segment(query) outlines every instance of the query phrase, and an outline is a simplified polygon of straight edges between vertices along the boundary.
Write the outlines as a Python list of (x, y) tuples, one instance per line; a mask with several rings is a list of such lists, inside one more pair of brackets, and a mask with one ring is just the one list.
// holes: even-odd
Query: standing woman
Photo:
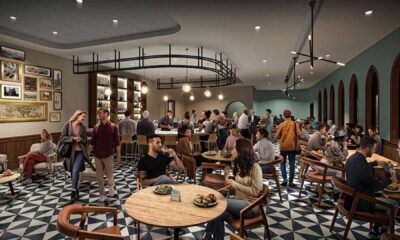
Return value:
[[(232, 154), (235, 158), (234, 162), (233, 175), (235, 176), (235, 180), (231, 179), (226, 180), (226, 185), (228, 188), (235, 189), (235, 197), (227, 199), (227, 209), (222, 215), (207, 225), (205, 239), (212, 239), (212, 235), (214, 235), (214, 239), (219, 240), (223, 240), (225, 233), (224, 221), (232, 218), (236, 219), (240, 218), (240, 212), (258, 197), (263, 188), (262, 170), (258, 163), (256, 163), (256, 159), (252, 144), (248, 139), (242, 138), (237, 140), (234, 148)], [(254, 209), (243, 216), (246, 218), (251, 218), (258, 214), (258, 209)]]
[(85, 171), (85, 166), (84, 161), (89, 159), (86, 149), (87, 147), (87, 133), (86, 128), (84, 124), (86, 117), (86, 112), (83, 110), (77, 110), (65, 125), (64, 124), (63, 131), (61, 137), (61, 141), (73, 142), (72, 152), (68, 162), (67, 166), (71, 173), (71, 182), (72, 188), (71, 197), (71, 201), (74, 201), (75, 199), (79, 199), (79, 190), (77, 187), (79, 179), (79, 175), (80, 171)]

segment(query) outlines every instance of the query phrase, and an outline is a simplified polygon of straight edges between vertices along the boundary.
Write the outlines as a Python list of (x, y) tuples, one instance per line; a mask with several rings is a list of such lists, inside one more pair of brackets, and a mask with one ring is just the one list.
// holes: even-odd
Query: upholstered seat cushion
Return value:
[[(322, 182), (323, 180), (323, 175), (322, 175), (315, 171), (311, 171), (313, 172), (307, 172), (306, 174), (306, 178), (316, 182)], [(331, 181), (332, 177), (333, 176), (326, 176), (325, 181), (327, 182)]]
[(46, 162), (42, 162), (44, 163), (40, 163), (34, 164), (34, 168), (35, 170), (38, 169), (48, 169), (48, 163)]
[[(244, 224), (245, 228), (252, 227), (253, 225), (255, 226), (260, 224), (260, 222), (263, 222), (263, 219), (261, 214), (258, 214), (258, 215), (252, 218), (245, 218), (244, 220)], [(239, 231), (240, 227), (240, 219), (231, 219), (227, 221), (229, 222), (228, 223), (238, 231)]]

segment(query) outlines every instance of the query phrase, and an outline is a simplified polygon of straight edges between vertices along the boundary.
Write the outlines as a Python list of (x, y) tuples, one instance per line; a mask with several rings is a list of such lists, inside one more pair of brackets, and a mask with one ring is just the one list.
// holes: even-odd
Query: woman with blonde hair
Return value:
[(50, 154), (54, 152), (55, 146), (55, 145), (52, 141), (52, 137), (49, 132), (45, 129), (42, 129), (40, 134), (41, 138), (41, 143), (40, 148), (38, 151), (28, 152), (28, 153), (21, 164), (20, 162), (20, 168), (24, 171), (26, 178), (23, 183), (24, 184), (28, 184), (32, 183), (33, 166), (38, 163), (40, 163), (47, 162), (47, 158)]
[(66, 162), (66, 170), (69, 170), (71, 173), (71, 182), (72, 188), (71, 197), (71, 201), (74, 201), (75, 199), (79, 199), (79, 189), (77, 189), (80, 171), (84, 171), (85, 167), (84, 160), (88, 161), (89, 157), (86, 150), (87, 146), (87, 133), (86, 128), (84, 124), (86, 117), (86, 111), (82, 110), (77, 110), (65, 125), (64, 125), (62, 133), (60, 138), (60, 142), (71, 143), (73, 144), (72, 149), (71, 156)]

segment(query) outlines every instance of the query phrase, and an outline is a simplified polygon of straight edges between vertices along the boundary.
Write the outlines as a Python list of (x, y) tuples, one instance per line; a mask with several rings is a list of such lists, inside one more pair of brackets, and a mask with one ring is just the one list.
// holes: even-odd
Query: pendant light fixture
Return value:
[(189, 98), (191, 100), (189, 101), (194, 101), (195, 99), (194, 95), (193, 94), (192, 92)]
[(186, 71), (185, 82), (182, 86), (182, 88), (183, 92), (187, 93), (191, 91), (191, 87), (188, 81), (188, 57), (187, 59), (188, 53), (188, 48), (186, 48)]
[(209, 98), (213, 95), (212, 94), (210, 90), (208, 86), (204, 92), (205, 97)]
[(223, 94), (221, 93), (219, 93), (218, 98), (219, 100), (223, 100), (224, 98)]
[(144, 81), (142, 81), (141, 92), (143, 94), (147, 94), (149, 90), (149, 89), (145, 81), (146, 77), (145, 76), (145, 68), (143, 71), (143, 75)]

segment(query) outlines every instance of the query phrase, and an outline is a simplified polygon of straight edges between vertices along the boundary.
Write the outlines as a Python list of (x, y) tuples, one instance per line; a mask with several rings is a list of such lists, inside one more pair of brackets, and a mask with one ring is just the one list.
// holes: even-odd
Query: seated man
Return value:
[(199, 166), (206, 160), (200, 153), (194, 151), (193, 145), (190, 140), (192, 135), (192, 131), (190, 128), (186, 128), (184, 132), (184, 137), (180, 138), (178, 142), (177, 148), (178, 154), (182, 155), (191, 156), (196, 160), (196, 165)]
[(272, 167), (264, 164), (268, 164), (267, 163), (275, 160), (275, 153), (273, 145), (268, 139), (268, 133), (266, 129), (262, 128), (258, 128), (256, 134), (257, 143), (253, 146), (256, 156), (256, 158), (261, 166), (262, 172), (264, 174), (272, 173), (274, 169), (273, 165)]
[[(372, 137), (363, 137), (360, 143), (360, 150), (348, 158), (345, 168), (345, 172), (347, 181), (347, 185), (359, 192), (374, 197), (376, 192), (383, 190), (388, 185), (392, 182), (397, 182), (397, 176), (392, 176), (387, 170), (385, 179), (379, 180), (374, 176), (373, 167), (377, 165), (376, 161), (368, 163), (366, 158), (371, 157), (374, 152), (375, 154), (376, 142)], [(388, 210), (380, 205), (376, 205), (365, 201), (360, 201), (358, 207), (358, 211), (367, 211), (371, 212), (376, 211), (385, 211)], [(376, 198), (382, 201), (394, 205), (397, 213), (398, 206), (398, 202), (394, 200), (386, 198)], [(352, 203), (352, 199), (346, 198), (345, 205), (349, 210)]]
[(148, 137), (148, 153), (139, 161), (138, 165), (138, 169), (139, 173), (144, 173), (144, 179), (142, 183), (145, 186), (157, 185), (162, 184), (171, 184), (176, 183), (175, 179), (166, 172), (167, 165), (171, 167), (178, 171), (183, 171), (184, 167), (181, 161), (177, 156), (173, 149), (167, 149), (162, 152), (162, 144), (160, 136), (156, 135), (152, 136)]
[(311, 135), (308, 141), (306, 150), (312, 151), (325, 150), (325, 147), (322, 140), (322, 136), (326, 137), (327, 135), (327, 129), (325, 124), (321, 123), (322, 124), (319, 124), (316, 132)]

